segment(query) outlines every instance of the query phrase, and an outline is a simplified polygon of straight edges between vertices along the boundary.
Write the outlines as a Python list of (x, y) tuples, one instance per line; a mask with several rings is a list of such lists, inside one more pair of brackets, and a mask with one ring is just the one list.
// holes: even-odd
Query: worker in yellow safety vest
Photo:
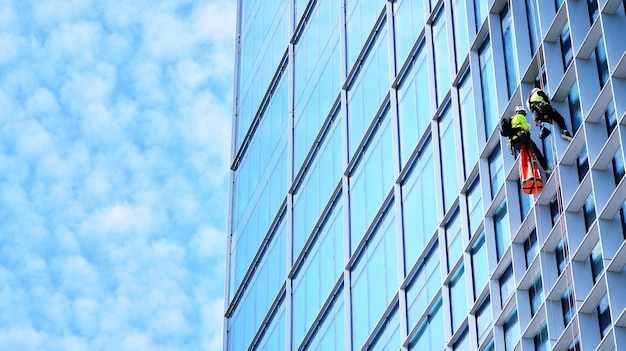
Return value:
[(562, 138), (568, 141), (572, 141), (572, 136), (568, 131), (563, 117), (557, 110), (553, 108), (548, 97), (542, 89), (538, 88), (534, 88), (529, 95), (527, 101), (527, 106), (533, 114), (534, 125), (538, 126), (541, 125), (539, 136), (543, 140), (552, 132), (541, 123), (543, 122), (547, 122), (551, 124), (553, 120), (558, 124), (561, 130), (561, 134)]
[(527, 145), (532, 151), (547, 175), (553, 171), (548, 167), (546, 159), (532, 139), (530, 133), (531, 126), (526, 120), (526, 110), (521, 106), (517, 106), (515, 112), (514, 116), (503, 118), (500, 125), (500, 134), (509, 138), (509, 144), (511, 148), (519, 152), (523, 145)]

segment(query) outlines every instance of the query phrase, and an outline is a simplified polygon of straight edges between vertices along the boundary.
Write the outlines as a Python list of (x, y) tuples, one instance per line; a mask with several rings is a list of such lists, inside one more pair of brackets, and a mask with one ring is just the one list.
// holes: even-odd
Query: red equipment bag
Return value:
[(534, 156), (527, 146), (523, 145), (520, 149), (520, 158), (519, 169), (522, 191), (526, 194), (535, 194), (541, 191), (543, 187), (543, 182), (537, 165), (534, 161)]

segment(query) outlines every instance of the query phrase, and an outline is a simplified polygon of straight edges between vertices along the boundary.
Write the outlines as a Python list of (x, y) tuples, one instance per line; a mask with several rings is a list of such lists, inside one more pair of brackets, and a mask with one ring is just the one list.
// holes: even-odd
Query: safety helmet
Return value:
[(515, 114), (521, 114), (525, 116), (526, 116), (527, 112), (526, 111), (523, 107), (523, 106), (519, 105), (521, 106), (516, 106), (515, 110)]

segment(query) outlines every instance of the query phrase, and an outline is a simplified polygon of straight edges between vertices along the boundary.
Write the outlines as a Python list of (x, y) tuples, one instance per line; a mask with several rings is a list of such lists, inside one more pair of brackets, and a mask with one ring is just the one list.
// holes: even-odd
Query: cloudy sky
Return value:
[(221, 350), (224, 270), (230, 140), (235, 0), (4, 0), (0, 2), (0, 350), (135, 350)]

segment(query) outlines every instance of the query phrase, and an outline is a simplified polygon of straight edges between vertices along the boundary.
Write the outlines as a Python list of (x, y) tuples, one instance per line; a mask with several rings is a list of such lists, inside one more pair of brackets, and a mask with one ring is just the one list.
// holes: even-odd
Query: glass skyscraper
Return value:
[[(238, 10), (224, 339), (226, 350), (626, 350), (626, 197), (624, 149), (626, 142), (626, 0), (238, 0)], [(498, 128), (501, 117), (512, 115), (536, 85), (543, 88), (575, 137), (568, 143), (554, 124), (552, 136), (540, 141), (537, 127), (532, 128), (533, 137), (554, 171), (538, 195), (526, 195), (521, 191), (516, 155), (512, 155)]]

